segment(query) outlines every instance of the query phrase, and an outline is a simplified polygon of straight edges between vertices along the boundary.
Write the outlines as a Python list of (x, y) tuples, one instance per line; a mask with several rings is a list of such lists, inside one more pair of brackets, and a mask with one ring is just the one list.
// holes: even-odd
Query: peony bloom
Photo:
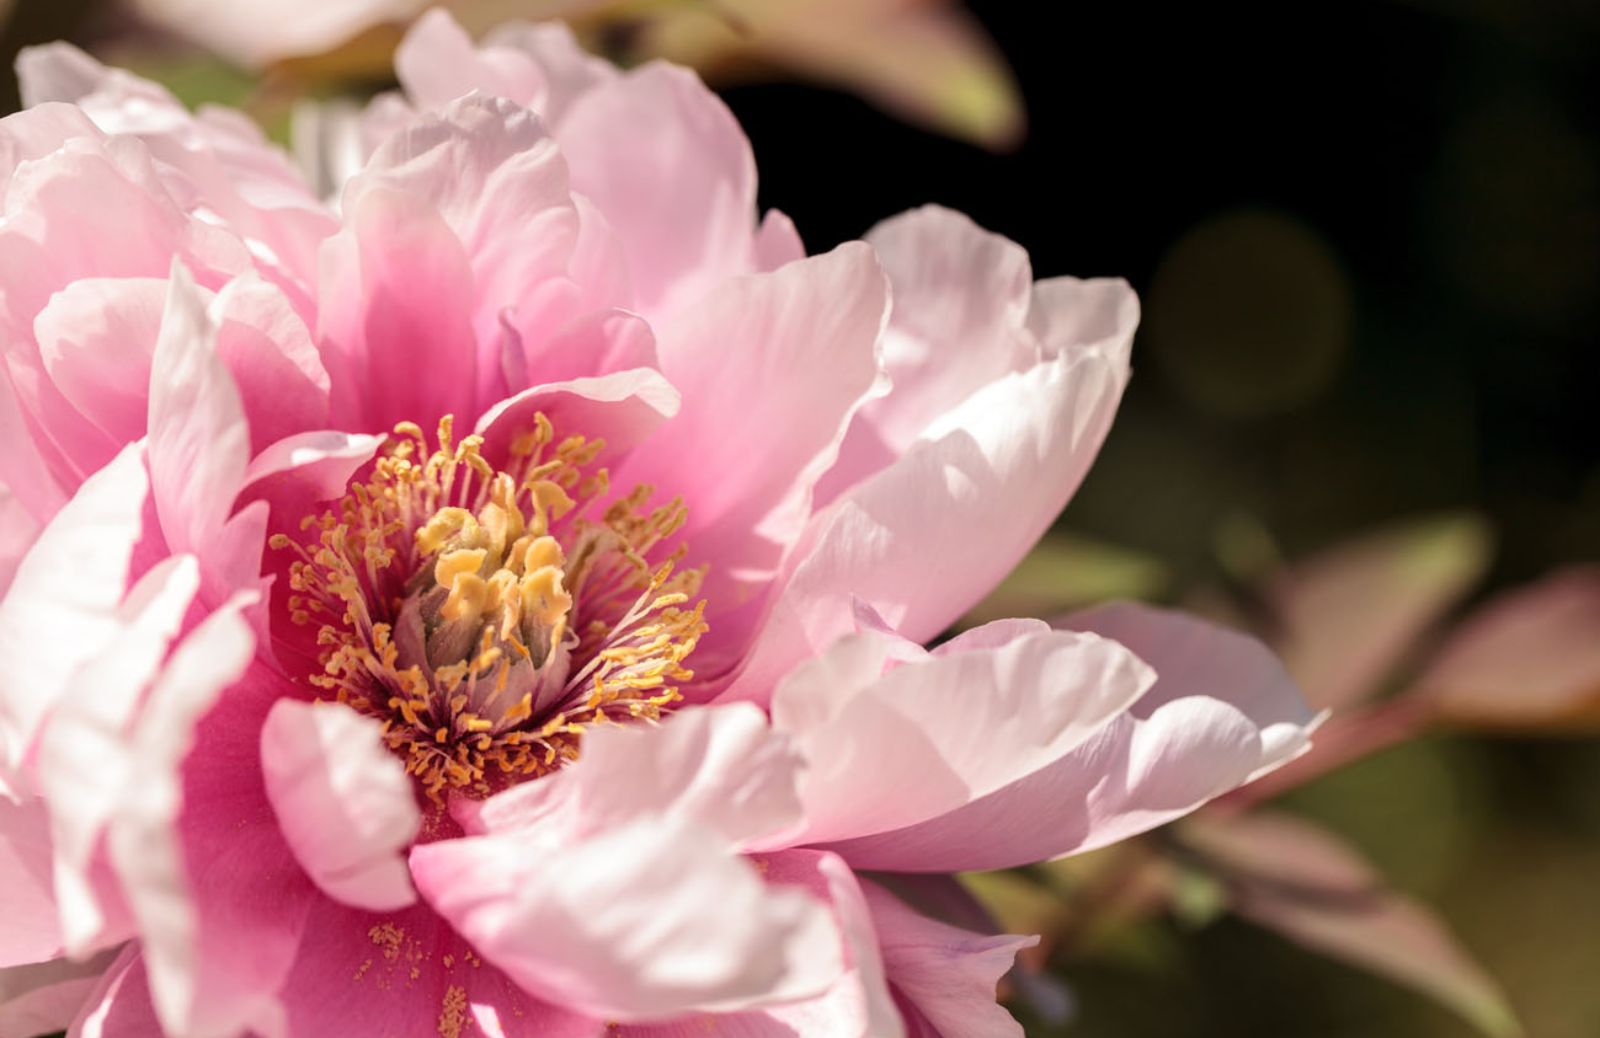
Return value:
[(1152, 609), (1112, 606), (1063, 625), (1004, 620), (923, 649), (1026, 552), (1083, 478), (1124, 388), (1137, 302), (1121, 281), (1033, 280), (1022, 249), (936, 207), (908, 213), (824, 255), (808, 257), (781, 213), (756, 221), (754, 162), (736, 123), (690, 73), (659, 64), (624, 73), (585, 58), (558, 27), (518, 28), (481, 52), (442, 15), (423, 20), (398, 57), (406, 96), (382, 99), (365, 120), (372, 151), (330, 208), (248, 124), (230, 112), (187, 113), (161, 90), (60, 45), (27, 52), (19, 64), (28, 109), (1, 122), (0, 310), (6, 366), (0, 384), (0, 544), (8, 587), (0, 604), (0, 967), (0, 1011), (33, 1026), (70, 1022), (74, 1036), (259, 1036), (958, 1035), (1017, 1033), (994, 988), (1024, 939), (970, 933), (916, 911), (882, 884), (884, 875), (1008, 867), (1103, 845), (1176, 816), (1300, 752), (1312, 721), (1278, 664), (1255, 642)]

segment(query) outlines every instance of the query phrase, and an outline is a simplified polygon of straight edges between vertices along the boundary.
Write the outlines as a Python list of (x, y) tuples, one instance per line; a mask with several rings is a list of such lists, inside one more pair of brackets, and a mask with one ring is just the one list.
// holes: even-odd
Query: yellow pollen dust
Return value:
[(436, 803), (452, 792), (482, 797), (511, 782), (548, 772), (576, 756), (581, 734), (590, 725), (658, 717), (680, 699), (679, 686), (694, 676), (683, 664), (706, 629), (702, 601), (691, 606), (704, 570), (676, 570), (685, 548), (665, 548), (687, 516), (681, 499), (650, 509), (651, 487), (642, 485), (598, 509), (609, 490), (608, 473), (594, 464), (604, 442), (575, 436), (557, 440), (552, 424), (539, 413), (530, 431), (514, 440), (500, 469), (485, 460), (477, 434), (454, 443), (450, 417), (440, 421), (434, 449), (417, 425), (403, 422), (366, 481), (355, 484), (334, 509), (303, 521), (316, 538), (306, 545), (279, 534), (271, 543), (299, 555), (290, 567), (290, 610), (296, 623), (316, 624), (321, 670), (308, 680), (324, 693), (382, 721), (385, 740)]

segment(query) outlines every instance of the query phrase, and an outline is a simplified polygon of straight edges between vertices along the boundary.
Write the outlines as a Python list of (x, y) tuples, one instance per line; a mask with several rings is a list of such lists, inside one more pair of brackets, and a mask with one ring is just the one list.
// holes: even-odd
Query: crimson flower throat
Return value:
[(480, 435), (453, 442), (451, 419), (440, 421), (435, 449), (416, 425), (403, 422), (366, 481), (355, 483), (335, 508), (302, 523), (317, 536), (307, 545), (279, 535), (272, 545), (292, 550), (290, 611), (296, 623), (316, 625), (321, 671), (308, 678), (322, 693), (382, 721), (385, 741), (436, 803), (452, 792), (481, 797), (518, 780), (546, 773), (576, 756), (582, 731), (594, 724), (656, 718), (681, 698), (678, 687), (693, 676), (682, 664), (705, 629), (702, 601), (691, 605), (704, 571), (676, 569), (685, 547), (666, 547), (687, 517), (682, 500), (648, 508), (649, 485), (611, 499), (607, 470), (594, 466), (604, 442), (574, 435), (557, 441), (553, 425), (540, 413), (531, 430), (512, 441), (501, 469), (484, 459)]

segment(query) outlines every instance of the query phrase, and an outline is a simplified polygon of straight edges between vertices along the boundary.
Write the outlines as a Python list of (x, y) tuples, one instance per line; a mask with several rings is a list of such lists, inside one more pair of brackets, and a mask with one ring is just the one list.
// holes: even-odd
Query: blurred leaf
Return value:
[(724, 0), (735, 17), (744, 21), (752, 47), (777, 63), (830, 84), (853, 89), (904, 119), (994, 150), (1015, 148), (1024, 134), (1025, 120), (1020, 92), (1003, 57), (975, 19), (953, 5), (937, 3), (839, 3), (835, 0), (797, 4), (789, 0)]
[[(990, 149), (1007, 150), (1019, 144), (1026, 126), (1022, 99), (1009, 66), (978, 20), (949, 0), (453, 0), (442, 4), (471, 32), (479, 36), (507, 21), (561, 19), (571, 22), (587, 45), (627, 65), (659, 57), (694, 67), (709, 80), (769, 75), (776, 70), (855, 92), (901, 118)], [(139, 0), (147, 17), (248, 67), (271, 67), (275, 81), (314, 91), (336, 84), (388, 78), (394, 50), (406, 21), (426, 5), (410, 0), (371, 0), (329, 11), (279, 13), (266, 25), (249, 5), (202, 5), (197, 12), (194, 0)]]
[(1484, 1032), (1497, 1038), (1521, 1034), (1521, 1029), (1497, 984), (1474, 962), (1428, 908), (1387, 887), (1372, 867), (1353, 849), (1331, 833), (1305, 821), (1282, 814), (1261, 812), (1224, 819), (1198, 816), (1182, 825), (1182, 841), (1227, 883), (1235, 912), (1304, 946), (1410, 986), (1451, 1007)]
[(1217, 562), (1228, 577), (1242, 585), (1264, 579), (1282, 568), (1283, 562), (1279, 547), (1266, 526), (1258, 517), (1244, 511), (1231, 511), (1221, 518), (1213, 535), (1213, 544)]
[(1569, 569), (1495, 598), (1459, 626), (1413, 687), (1413, 695), (1430, 704), (1442, 720), (1458, 724), (1508, 728), (1600, 728), (1600, 566)]
[(865, 874), (920, 913), (973, 932), (992, 934), (1002, 932), (1003, 926), (958, 876), (943, 874), (889, 873), (870, 872)]
[(213, 105), (243, 110), (254, 119), (268, 137), (280, 145), (287, 145), (290, 130), (287, 97), (277, 95), (257, 76), (219, 59), (195, 51), (155, 54), (142, 50), (123, 48), (102, 55), (111, 63), (162, 85), (191, 110)]
[(1217, 920), (1228, 908), (1227, 889), (1214, 876), (1203, 870), (1188, 868), (1176, 869), (1170, 892), (1172, 912), (1182, 924), (1192, 929), (1200, 929)]
[(285, 58), (314, 55), (337, 50), (370, 29), (404, 22), (431, 6), (423, 0), (276, 0), (270, 7), (252, 3), (205, 0), (127, 0), (146, 22), (196, 43), (245, 68), (259, 69)]
[(960, 881), (998, 923), (1003, 932), (1022, 934), (1048, 934), (1060, 929), (1071, 913), (1058, 893), (1025, 874), (1016, 872), (987, 872), (962, 875)]
[(118, 53), (109, 56), (115, 63), (142, 77), (150, 79), (164, 86), (186, 105), (192, 109), (204, 104), (214, 104), (237, 108), (245, 106), (257, 87), (257, 77), (219, 59), (196, 53), (156, 56), (133, 53)]
[(961, 626), (973, 626), (1006, 617), (1051, 615), (1111, 598), (1149, 599), (1160, 595), (1171, 579), (1162, 563), (1144, 554), (1071, 535), (1053, 534), (1046, 536), (995, 589), (960, 621)]
[(384, 81), (392, 78), (394, 53), (404, 33), (400, 25), (384, 24), (368, 28), (340, 45), (322, 52), (288, 56), (274, 61), (269, 74), (277, 81), (297, 85), (312, 92), (328, 85), (365, 81)]
[(1425, 635), (1482, 576), (1490, 558), (1490, 537), (1484, 521), (1466, 513), (1412, 521), (1328, 550), (1290, 568), (1268, 589), (1283, 628), (1278, 650), (1314, 708), (1349, 707), (1375, 694)]

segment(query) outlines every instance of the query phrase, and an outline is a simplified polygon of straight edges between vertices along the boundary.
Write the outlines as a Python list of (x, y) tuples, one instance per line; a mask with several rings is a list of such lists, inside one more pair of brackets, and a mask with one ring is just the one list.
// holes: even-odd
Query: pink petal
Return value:
[(74, 282), (55, 295), (35, 319), (34, 330), (43, 364), (55, 386), (78, 411), (101, 428), (115, 443), (126, 443), (144, 436), (146, 429), (151, 360), (157, 342), (167, 293), (166, 280), (151, 278), (88, 278)]
[(128, 945), (102, 976), (88, 995), (68, 1034), (68, 1038), (167, 1038), (151, 1002), (149, 982), (143, 958), (136, 943)]
[(545, 781), (523, 784), (486, 801), (476, 815), (476, 829), (489, 832), (507, 831), (544, 821), (555, 811), (567, 811), (573, 819), (566, 831), (569, 837), (582, 838), (648, 815), (688, 819), (718, 834), (729, 845), (739, 845), (791, 829), (801, 814), (793, 783), (800, 762), (783, 738), (772, 732), (762, 711), (746, 703), (724, 707), (683, 709), (658, 727), (605, 727), (586, 735), (581, 760)]
[(997, 1001), (997, 984), (1012, 965), (1018, 951), (1038, 943), (1038, 937), (976, 934), (920, 915), (877, 884), (866, 882), (861, 886), (871, 913), (889, 984), (940, 1035), (1022, 1036), (1022, 1028)]
[(250, 455), (250, 429), (236, 385), (218, 350), (219, 327), (209, 312), (203, 295), (181, 263), (175, 260), (166, 308), (152, 364), (148, 422), (151, 492), (165, 541), (172, 550), (196, 553), (203, 563), (203, 594), (216, 605), (236, 590), (258, 587), (267, 510), (258, 505), (234, 512)]
[(1064, 618), (1062, 625), (1114, 638), (1154, 669), (1158, 679), (1130, 710), (1066, 756), (967, 806), (924, 824), (834, 846), (854, 867), (900, 871), (959, 871), (1010, 867), (1101, 847), (1176, 818), (1303, 752), (1317, 721), (1299, 698), (1298, 691), (1271, 653), (1252, 639), (1179, 614), (1141, 606), (1118, 605)]
[(656, 316), (693, 300), (723, 278), (752, 270), (755, 227), (755, 166), (746, 138), (728, 108), (688, 70), (654, 62), (600, 84), (576, 98), (559, 127), (558, 139), (571, 171), (573, 189), (596, 204), (622, 241), (642, 313)]
[[(45, 961), (62, 954), (62, 941), (57, 919), (51, 875), (52, 848), (49, 829), (49, 815), (43, 801), (33, 797), (17, 804), (0, 796), (0, 910), (7, 922), (0, 934), (0, 968)], [(0, 972), (0, 1019), (4, 1019), (7, 996), (4, 984), (5, 972)]]
[(292, 478), (303, 493), (307, 507), (295, 512), (294, 519), (307, 513), (311, 504), (342, 496), (352, 474), (368, 461), (384, 441), (384, 437), (319, 430), (295, 435), (274, 443), (251, 461), (243, 480), (248, 499), (263, 496), (277, 500), (262, 484)]
[[(900, 829), (953, 812), (1051, 764), (1092, 738), (1151, 686), (1150, 670), (1116, 643), (1090, 635), (1044, 630), (1025, 634), (1003, 645), (908, 662), (882, 673), (893, 647), (889, 637), (872, 631), (850, 637), (795, 670), (775, 691), (772, 707), (775, 728), (791, 735), (808, 764), (800, 783), (808, 823), (800, 842), (837, 841)], [(878, 796), (861, 796), (863, 788), (885, 791)]]
[[(254, 266), (248, 246), (230, 229), (187, 213), (171, 195), (176, 186), (163, 180), (163, 171), (139, 139), (104, 136), (90, 128), (89, 132), (66, 141), (54, 152), (15, 169), (6, 190), (6, 216), (0, 234), (0, 265), (7, 275), (8, 295), (3, 306), (8, 320), (29, 327), (52, 293), (86, 277), (167, 277), (174, 257), (182, 257), (208, 287)], [(117, 234), (107, 236), (102, 213), (117, 213)]]
[(626, 311), (608, 308), (585, 313), (551, 334), (527, 336), (515, 332), (516, 378), (508, 368), (508, 385), (519, 386), (545, 384), (657, 366), (654, 334), (650, 326), (643, 318)]
[(540, 1001), (520, 989), (503, 972), (484, 960), (431, 909), (420, 905), (404, 911), (378, 915), (324, 901), (310, 914), (294, 968), (282, 990), (291, 1036), (429, 1035), (457, 1033), (485, 1038), (602, 1038), (609, 1033), (605, 1022)]
[[(34, 457), (46, 465), (51, 481), (70, 488), (100, 466), (121, 446), (69, 404), (46, 372), (33, 337), (34, 321), (55, 293), (86, 277), (165, 277), (177, 254), (211, 277), (218, 271), (246, 269), (251, 258), (244, 244), (226, 228), (191, 217), (175, 205), (162, 181), (160, 169), (140, 143), (129, 138), (105, 138), (90, 127), (88, 133), (65, 141), (57, 151), (15, 169), (6, 188), (5, 217), (0, 223), (0, 273), (8, 289), (0, 306), (0, 323), (7, 328), (4, 350), (12, 394), (0, 394), (0, 424), (15, 425), (35, 447), (6, 462), (4, 476), (15, 488)], [(117, 234), (108, 236), (97, 212), (117, 212)], [(30, 504), (41, 518), (49, 514)]]
[[(1077, 282), (1071, 309), (1098, 308), (1102, 315), (1077, 327), (1081, 339), (1036, 322), (1042, 359), (1031, 367), (984, 385), (923, 430), (917, 442), (897, 458), (880, 439), (876, 448), (887, 465), (851, 487), (814, 518), (807, 534), (808, 551), (796, 560), (757, 645), (731, 694), (761, 701), (783, 672), (848, 630), (853, 596), (872, 604), (896, 628), (914, 640), (931, 639), (998, 583), (1052, 522), (1086, 472), (1106, 432), (1127, 376), (1127, 349), (1137, 311), (1131, 293), (1122, 282)], [(1035, 306), (1053, 306), (1062, 293), (1043, 284), (1035, 289)], [(1072, 318), (1062, 317), (1054, 323), (1073, 331)]]
[(267, 793), (294, 856), (322, 891), (341, 903), (374, 911), (396, 910), (415, 902), (415, 895), (402, 854), (422, 822), (412, 783), (399, 760), (383, 745), (379, 723), (337, 703), (307, 703), (285, 699), (275, 703), (261, 732), (261, 753)]
[[(108, 95), (115, 95), (121, 100), (143, 103), (130, 105), (123, 117), (137, 119), (139, 108), (161, 110), (178, 106), (170, 94), (158, 85), (119, 69), (108, 68), (77, 48), (61, 41), (24, 49), (17, 59), (17, 72), (22, 103), (25, 109), (57, 102), (75, 104), (91, 115), (119, 113), (105, 112), (95, 102)], [(125, 125), (109, 127), (107, 132), (121, 132)]]
[(15, 791), (23, 758), (50, 706), (64, 693), (70, 675), (105, 649), (121, 628), (118, 610), (125, 592), (133, 550), (143, 534), (142, 514), (148, 487), (141, 447), (133, 444), (88, 480), (47, 526), (19, 566), (9, 591), (0, 606), (0, 780)]
[(470, 37), (445, 9), (432, 8), (415, 21), (394, 54), (395, 73), (411, 101), (424, 108), (439, 108), (473, 91), (513, 101), (522, 106), (540, 107), (533, 103), (547, 92), (543, 72), (532, 56), (512, 48), (477, 48)]
[[(50, 716), (40, 738), (36, 768), (38, 785), (50, 803), (55, 854), (55, 886), (66, 948), (78, 956), (120, 935), (121, 903), (114, 893), (103, 890), (103, 834), (128, 793), (127, 755), (124, 750), (125, 732), (180, 630), (200, 585), (199, 568), (193, 556), (173, 556), (152, 567), (129, 592), (120, 610), (121, 627), (98, 655), (82, 664), (69, 681), (72, 688), (94, 690), (94, 696), (65, 696)], [(96, 767), (85, 769), (84, 760), (96, 760)]]
[[(420, 893), (483, 955), (533, 995), (576, 1009), (615, 1019), (661, 1018), (695, 1010), (730, 1010), (798, 999), (823, 991), (839, 973), (837, 934), (825, 908), (803, 893), (769, 890), (749, 863), (727, 852), (714, 831), (693, 824), (646, 816), (595, 837), (574, 841), (536, 827), (418, 846), (411, 853), (413, 875)], [(549, 854), (551, 837), (560, 839), (560, 854)]]
[(345, 229), (325, 244), (318, 333), (331, 382), (330, 410), (347, 427), (370, 432), (386, 432), (399, 422), (412, 420), (428, 430), (443, 414), (473, 415), (477, 381), (477, 344), (472, 327), (472, 274), (464, 249), (443, 218), (413, 195), (374, 185), (347, 199)]
[(503, 51), (514, 51), (526, 56), (536, 64), (544, 81), (544, 94), (528, 102), (548, 125), (559, 131), (572, 105), (586, 93), (618, 77), (619, 72), (612, 64), (587, 52), (577, 41), (570, 27), (559, 21), (540, 23), (513, 22), (499, 26), (488, 35), (483, 53), (496, 56)]
[(1002, 236), (983, 230), (961, 213), (929, 205), (880, 223), (865, 238), (878, 254), (894, 288), (894, 313), (885, 342), (885, 360), (894, 391), (864, 410), (859, 420), (872, 425), (897, 454), (906, 451), (930, 424), (981, 387), (1032, 364), (1038, 349), (1024, 332), (1032, 295), (1032, 272), (1026, 251)]
[[(273, 532), (298, 533), (300, 520), (322, 504), (343, 496), (352, 476), (364, 466), (384, 444), (386, 437), (315, 430), (280, 440), (252, 460), (243, 478), (244, 488), (236, 502), (240, 508), (257, 501), (266, 501), (270, 515), (269, 529)], [(281, 576), (279, 591), (287, 587), (287, 558), (282, 552), (267, 552), (266, 569)]]
[(26, 49), (19, 57), (19, 78), (29, 105), (65, 100), (85, 112), (104, 133), (137, 140), (158, 162), (153, 172), (165, 190), (189, 213), (203, 208), (230, 228), (226, 233), (248, 241), (255, 263), (299, 297), (314, 276), (317, 244), (337, 227), (334, 219), (282, 153), (247, 116), (213, 107), (194, 115), (165, 88), (119, 69), (108, 68), (73, 46), (59, 42)]
[[(550, 334), (571, 318), (578, 305), (566, 271), (579, 239), (579, 216), (570, 194), (566, 167), (551, 138), (532, 114), (508, 101), (472, 95), (454, 101), (437, 113), (417, 118), (383, 144), (345, 191), (346, 212), (357, 212), (362, 195), (373, 190), (398, 191), (411, 198), (411, 205), (435, 210), (459, 241), (472, 274), (471, 294), (477, 355), (476, 382), (461, 372), (484, 403), (504, 394), (498, 344), (502, 320), (508, 308), (516, 314), (512, 322), (524, 336)], [(412, 291), (425, 292), (432, 286), (419, 280)], [(461, 417), (473, 417), (477, 412), (463, 409)]]
[(236, 600), (204, 620), (175, 650), (127, 738), (127, 789), (108, 833), (112, 858), (139, 927), (142, 950), (158, 1015), (169, 1032), (228, 1035), (249, 1026), (270, 1033), (281, 1012), (276, 994), (291, 966), (312, 892), (284, 843), (268, 804), (259, 765), (257, 732), (284, 679), (256, 668), (245, 682), (236, 685), (252, 660), (254, 641)]
[(28, 510), (19, 497), (3, 484), (0, 484), (0, 597), (4, 596), (23, 558), (38, 536), (41, 525)]
[(867, 902), (865, 886), (841, 859), (834, 855), (805, 850), (790, 850), (763, 856), (764, 876), (769, 883), (804, 888), (829, 902), (834, 909), (845, 944), (847, 973), (826, 993), (813, 1001), (771, 1009), (772, 1017), (795, 1026), (802, 1032), (821, 1021), (823, 1033), (845, 1033), (836, 1019), (861, 1020), (859, 1034), (894, 1038), (902, 1033), (900, 1017), (891, 1000), (875, 920)]
[(786, 1005), (739, 1013), (691, 1016), (676, 1022), (623, 1025), (618, 1033), (627, 1038), (693, 1038), (708, 1033), (746, 1038), (793, 1038), (797, 1035), (858, 1036), (865, 1038), (901, 1038), (905, 1032), (885, 979), (874, 926), (859, 880), (835, 855), (807, 850), (789, 850), (757, 857), (763, 878), (771, 885), (800, 890), (831, 906), (843, 939), (846, 970), (823, 994)]
[[(8, 497), (8, 515), (19, 508), (36, 528), (53, 516), (67, 498), (47, 457), (50, 452), (35, 438), (32, 425), (13, 389), (10, 373), (0, 363), (0, 442), (7, 444), (8, 449), (0, 453), (0, 484), (6, 485)], [(10, 529), (15, 530), (26, 524), (9, 517)], [(21, 555), (8, 556), (7, 565), (14, 567)], [(0, 583), (0, 594), (8, 583), (13, 568)], [(6, 550), (11, 551), (16, 547), (8, 541)]]
[(99, 137), (99, 132), (84, 111), (74, 104), (35, 100), (24, 103), (24, 109), (0, 119), (0, 189), (8, 187), (11, 177), (26, 163), (46, 157), (75, 137)]
[(186, 268), (175, 263), (152, 365), (148, 420), (152, 493), (167, 541), (175, 550), (197, 550), (216, 534), (230, 515), (250, 454), (249, 429), (234, 381), (215, 349), (217, 326), (207, 313), (207, 304)]
[(679, 412), (680, 398), (676, 389), (654, 369), (644, 368), (532, 387), (493, 406), (480, 418), (475, 431), (483, 435), (491, 454), (516, 435), (532, 427), (535, 413), (543, 413), (563, 436), (579, 434), (606, 441), (608, 459), (628, 451), (653, 434), (663, 422)]
[(780, 210), (772, 209), (766, 212), (760, 224), (755, 245), (755, 262), (757, 271), (771, 271), (792, 262), (805, 258), (806, 254), (803, 242), (792, 220)]
[(236, 385), (250, 429), (252, 454), (257, 454), (282, 438), (327, 426), (329, 380), (308, 328), (282, 291), (265, 279), (249, 275), (230, 282), (217, 297), (212, 307), (217, 323), (215, 350)]
[(683, 394), (683, 409), (616, 473), (615, 485), (649, 482), (666, 495), (682, 495), (690, 506), (682, 537), (689, 544), (691, 564), (710, 564), (704, 591), (711, 609), (712, 634), (701, 647), (699, 670), (715, 674), (717, 654), (732, 655), (750, 621), (725, 622), (717, 616), (760, 594), (810, 514), (810, 488), (831, 463), (849, 416), (873, 387), (877, 374), (876, 347), (888, 306), (887, 286), (869, 248), (855, 242), (773, 272), (731, 280), (657, 330), (661, 370)]
[(1308, 709), (1297, 685), (1274, 654), (1256, 639), (1183, 613), (1132, 603), (1117, 603), (1059, 617), (1052, 625), (1065, 629), (1091, 631), (1125, 645), (1156, 670), (1158, 681), (1131, 711), (1137, 718), (1151, 717), (1162, 705), (1195, 696), (1210, 697), (1231, 704), (1260, 730), (1262, 760), (1252, 772), (1253, 777), (1302, 753), (1307, 745), (1309, 733), (1322, 718)]

